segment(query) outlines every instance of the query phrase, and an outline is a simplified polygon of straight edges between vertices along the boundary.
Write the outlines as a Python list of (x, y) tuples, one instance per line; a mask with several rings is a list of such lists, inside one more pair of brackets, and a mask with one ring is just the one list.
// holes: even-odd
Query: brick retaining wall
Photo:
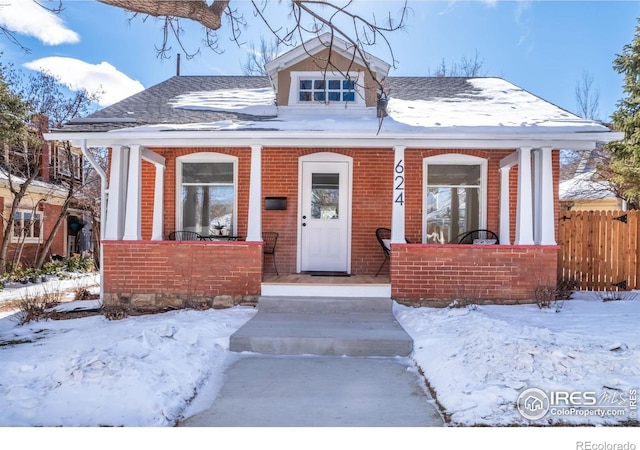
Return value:
[(146, 309), (227, 307), (242, 303), (255, 303), (260, 293), (262, 273), (262, 242), (211, 242), (189, 241), (104, 241), (104, 306)]
[(391, 269), (392, 297), (401, 303), (417, 306), (446, 306), (455, 300), (477, 304), (514, 304), (535, 302), (534, 290), (538, 286), (556, 286), (558, 246), (472, 245), (446, 245), (392, 244)]

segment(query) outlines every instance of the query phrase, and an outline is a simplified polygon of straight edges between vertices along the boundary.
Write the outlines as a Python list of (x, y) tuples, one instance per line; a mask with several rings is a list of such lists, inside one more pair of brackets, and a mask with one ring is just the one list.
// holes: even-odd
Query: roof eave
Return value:
[(417, 133), (395, 132), (383, 132), (376, 134), (364, 132), (290, 131), (241, 130), (225, 131), (199, 130), (201, 131), (122, 131), (100, 132), (67, 132), (45, 133), (45, 140), (67, 140), (78, 147), (82, 142), (91, 147), (109, 147), (117, 145), (141, 145), (151, 147), (212, 147), (221, 146), (244, 147), (255, 145), (269, 146), (284, 145), (303, 147), (391, 147), (399, 145), (408, 147), (445, 148), (515, 148), (523, 146), (563, 148), (581, 150), (594, 149), (597, 143), (606, 143), (622, 139), (625, 134), (618, 132), (469, 132), (439, 130), (432, 132)]

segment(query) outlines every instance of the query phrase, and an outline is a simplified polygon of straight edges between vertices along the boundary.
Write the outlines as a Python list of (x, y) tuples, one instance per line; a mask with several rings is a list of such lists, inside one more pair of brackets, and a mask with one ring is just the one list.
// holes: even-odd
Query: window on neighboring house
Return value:
[(476, 157), (461, 155), (441, 155), (425, 159), (424, 172), (425, 176), (423, 241), (427, 243), (457, 243), (457, 238), (463, 233), (476, 229), (484, 228), (486, 220), (485, 211), (486, 160)]
[(58, 169), (57, 173), (61, 175), (71, 176), (71, 169), (69, 166), (69, 161), (67, 151), (64, 147), (58, 147), (57, 156), (58, 162), (58, 166), (57, 164)]
[(82, 180), (82, 156), (76, 153), (71, 153), (71, 162), (69, 159), (69, 150), (63, 146), (57, 146), (51, 149), (49, 159), (50, 169), (52, 172), (54, 178), (58, 178), (62, 176), (67, 177), (73, 176), (76, 180)]
[(42, 217), (42, 213), (26, 210), (19, 210), (14, 213), (14, 222), (13, 227), (12, 242), (38, 243), (42, 243), (42, 230), (43, 224)]
[(356, 86), (355, 81), (341, 78), (299, 78), (299, 102), (355, 102), (356, 98), (355, 92)]
[(177, 216), (177, 229), (189, 231), (194, 231), (203, 235), (213, 235), (216, 228), (221, 225), (228, 234), (233, 235), (236, 228), (236, 198), (237, 194), (236, 183), (236, 158), (224, 155), (204, 154), (195, 154), (180, 158), (179, 193), (179, 210)]
[(82, 159), (80, 155), (76, 154), (72, 154), (73, 175), (76, 180), (82, 180)]

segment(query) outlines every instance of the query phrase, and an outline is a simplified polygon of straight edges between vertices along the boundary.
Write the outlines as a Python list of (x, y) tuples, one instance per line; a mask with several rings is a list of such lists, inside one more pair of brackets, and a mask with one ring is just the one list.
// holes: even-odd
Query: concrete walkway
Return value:
[(268, 356), (247, 354), (228, 369), (225, 383), (211, 408), (184, 421), (178, 426), (187, 427), (442, 427), (444, 422), (433, 402), (425, 391), (424, 381), (408, 358), (342, 357), (314, 356)]
[(258, 313), (230, 337), (230, 350), (238, 353), (239, 359), (230, 365), (225, 375), (225, 381), (217, 398), (209, 409), (186, 420), (178, 426), (205, 427), (410, 427), (443, 426), (444, 422), (426, 390), (425, 382), (410, 358), (414, 342), (393, 316), (391, 298), (314, 298), (262, 297), (258, 304)]

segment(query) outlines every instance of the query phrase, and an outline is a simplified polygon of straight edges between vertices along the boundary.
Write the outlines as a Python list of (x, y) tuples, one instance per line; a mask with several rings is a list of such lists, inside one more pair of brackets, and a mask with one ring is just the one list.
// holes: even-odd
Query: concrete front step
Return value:
[(330, 299), (322, 298), (308, 299), (281, 298), (277, 299), (262, 297), (258, 303), (258, 313), (234, 334), (230, 338), (230, 350), (236, 352), (250, 352), (279, 355), (390, 356), (409, 356), (413, 350), (413, 342), (411, 338), (394, 318), (391, 308), (393, 302), (389, 299)]
[(314, 314), (333, 313), (392, 313), (392, 300), (389, 298), (362, 298), (308, 297), (266, 296), (262, 296), (259, 300), (259, 311), (267, 313), (310, 313)]

